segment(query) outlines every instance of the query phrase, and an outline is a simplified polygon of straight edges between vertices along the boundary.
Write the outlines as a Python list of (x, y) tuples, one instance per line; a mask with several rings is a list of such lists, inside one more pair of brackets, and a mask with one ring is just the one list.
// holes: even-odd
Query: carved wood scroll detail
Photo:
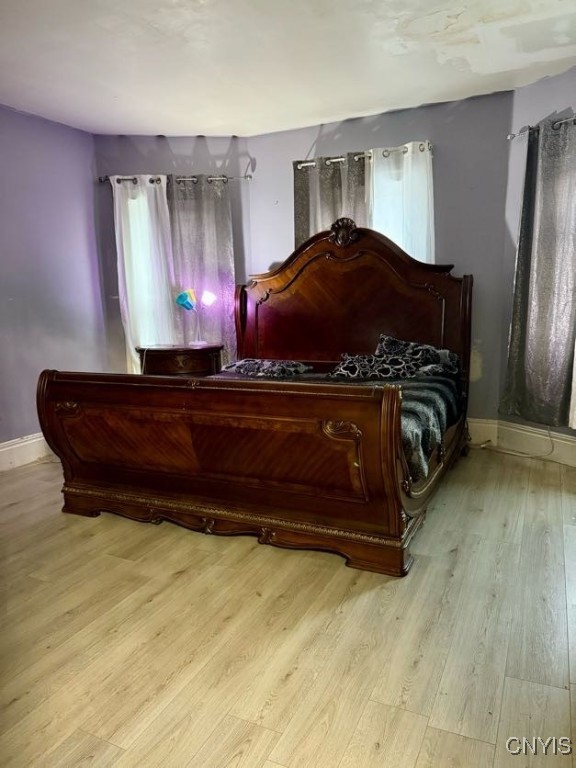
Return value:
[(60, 401), (55, 403), (55, 410), (62, 413), (64, 415), (76, 415), (80, 409), (79, 403), (72, 401)]
[(446, 299), (438, 291), (434, 285), (427, 283), (423, 287), (437, 300), (444, 303)]
[(326, 436), (333, 439), (348, 440), (353, 440), (358, 441), (362, 435), (361, 431), (356, 424), (348, 421), (325, 421), (321, 423), (323, 431)]
[(202, 532), (208, 535), (213, 534), (214, 532), (215, 519), (211, 518), (201, 517), (202, 528)]
[(266, 527), (262, 527), (260, 534), (257, 541), (261, 544), (273, 544), (275, 540), (276, 536), (276, 532), (270, 528)]
[(336, 243), (339, 247), (344, 247), (357, 240), (359, 235), (356, 229), (355, 222), (349, 218), (339, 218), (331, 227), (331, 233), (329, 237), (329, 240)]

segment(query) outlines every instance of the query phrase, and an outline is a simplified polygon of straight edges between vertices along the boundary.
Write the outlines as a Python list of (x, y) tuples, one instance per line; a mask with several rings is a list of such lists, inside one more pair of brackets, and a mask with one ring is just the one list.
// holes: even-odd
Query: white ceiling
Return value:
[(0, 0), (0, 103), (94, 133), (163, 135), (252, 135), (312, 125), (515, 88), (549, 75), (563, 72), (576, 64), (576, 5), (573, 0), (479, 0), (450, 4), (436, 0)]

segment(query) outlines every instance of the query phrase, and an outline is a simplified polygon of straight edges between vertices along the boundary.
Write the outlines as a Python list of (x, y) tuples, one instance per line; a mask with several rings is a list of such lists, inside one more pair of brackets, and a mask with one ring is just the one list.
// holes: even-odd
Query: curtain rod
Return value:
[[(346, 157), (342, 156), (326, 158), (324, 162), (329, 166), (336, 163), (346, 162)], [(310, 161), (303, 161), (298, 163), (296, 167), (300, 170), (305, 167), (316, 167), (316, 160), (312, 160)], [(354, 160), (357, 161), (362, 158), (372, 158), (372, 152), (362, 152), (354, 155)]]
[[(223, 175), (219, 176), (207, 176), (207, 182), (222, 181), (226, 183), (231, 180), (250, 180), (254, 177), (250, 174), (236, 177)], [(179, 183), (186, 181), (191, 181), (194, 183), (198, 183), (198, 176), (176, 176), (176, 182)], [(136, 176), (119, 176), (117, 181), (132, 181), (135, 185), (137, 181)], [(99, 183), (104, 183), (110, 181), (110, 176), (100, 176), (98, 179)], [(154, 183), (155, 179), (150, 179), (151, 183)], [(168, 183), (171, 181), (168, 178)]]
[(513, 139), (524, 135), (529, 133), (533, 126), (527, 126), (527, 127), (520, 131), (516, 133), (511, 133), (507, 134), (506, 139), (508, 141), (513, 140)]
[[(401, 152), (405, 155), (409, 150), (408, 146), (402, 145), (403, 146), (382, 149), (382, 156), (387, 157), (394, 152)], [(338, 156), (336, 157), (327, 157), (324, 161), (327, 166), (337, 163), (346, 162), (346, 156)], [(373, 159), (373, 151), (369, 150), (364, 152), (360, 152), (353, 155), (353, 159), (356, 161), (363, 158)], [(316, 167), (316, 160), (311, 160), (309, 161), (302, 161), (297, 163), (296, 168), (299, 170), (306, 167)], [(433, 145), (429, 142), (419, 142), (419, 150), (422, 152), (427, 149), (431, 151), (433, 149)]]
[[(523, 136), (529, 132), (534, 126), (528, 125), (516, 133), (510, 133), (505, 137), (509, 141), (517, 137)], [(572, 123), (576, 126), (576, 114), (571, 117), (556, 121), (552, 125), (552, 130), (558, 130), (559, 126), (566, 123)]]

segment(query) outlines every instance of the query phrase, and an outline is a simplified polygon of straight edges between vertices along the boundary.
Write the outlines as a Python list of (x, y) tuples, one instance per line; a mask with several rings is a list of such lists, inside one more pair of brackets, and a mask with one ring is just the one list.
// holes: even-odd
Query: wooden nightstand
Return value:
[(137, 347), (135, 351), (139, 352), (142, 373), (150, 375), (165, 375), (199, 377), (207, 376), (218, 373), (221, 368), (221, 351), (224, 345), (210, 344), (192, 344), (187, 346), (165, 346)]

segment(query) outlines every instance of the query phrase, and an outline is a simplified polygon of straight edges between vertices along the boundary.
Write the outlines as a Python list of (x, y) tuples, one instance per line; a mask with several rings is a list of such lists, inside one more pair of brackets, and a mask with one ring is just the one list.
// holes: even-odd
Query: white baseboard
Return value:
[(47, 444), (42, 434), (38, 433), (9, 441), (0, 444), (0, 471), (6, 470), (25, 465), (41, 459), (54, 456)]
[(498, 426), (499, 422), (496, 420), (472, 419), (468, 419), (468, 426), (472, 444), (479, 445), (489, 441), (492, 445), (497, 445), (498, 439)]
[(499, 422), (498, 429), (498, 448), (530, 454), (536, 457), (553, 461), (570, 466), (576, 467), (576, 437), (555, 432), (507, 422)]
[(472, 444), (478, 445), (488, 441), (494, 446), (506, 451), (524, 453), (530, 456), (553, 461), (570, 466), (576, 467), (576, 437), (570, 435), (549, 431), (545, 428), (539, 429), (509, 422), (494, 420), (469, 419), (468, 423)]

